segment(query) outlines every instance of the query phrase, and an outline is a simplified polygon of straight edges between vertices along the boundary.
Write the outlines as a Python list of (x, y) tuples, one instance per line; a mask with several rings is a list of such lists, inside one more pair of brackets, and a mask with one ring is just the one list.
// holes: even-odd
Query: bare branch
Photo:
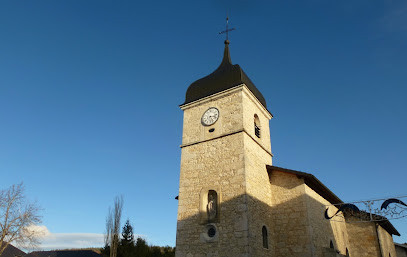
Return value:
[(106, 227), (105, 246), (110, 245), (110, 257), (116, 257), (117, 255), (117, 249), (119, 244), (120, 234), (120, 224), (123, 205), (123, 198), (121, 195), (120, 197), (116, 197), (114, 201), (114, 206), (113, 210), (109, 207), (108, 215), (106, 219)]
[(105, 246), (108, 246), (111, 240), (111, 233), (113, 225), (113, 217), (111, 208), (109, 206), (108, 213), (108, 214), (106, 218), (106, 229), (105, 242)]
[(25, 199), (23, 183), (15, 185), (13, 185), (9, 188), (4, 190), (0, 190), (0, 255), (1, 255), (9, 243), (15, 242), (19, 245), (26, 247), (27, 246), (35, 246), (39, 243), (37, 234), (28, 230), (29, 226), (37, 224), (41, 222), (41, 218), (39, 215), (40, 208), (34, 203), (30, 203)]

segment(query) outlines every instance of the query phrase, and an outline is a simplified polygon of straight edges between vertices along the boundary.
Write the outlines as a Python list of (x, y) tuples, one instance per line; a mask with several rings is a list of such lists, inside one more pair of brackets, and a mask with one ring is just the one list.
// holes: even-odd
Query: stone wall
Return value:
[[(239, 133), (230, 136), (189, 146), (182, 149), (179, 199), (177, 223), (176, 257), (192, 257), (205, 256), (210, 253), (214, 256), (243, 256), (247, 251), (247, 237), (242, 236), (247, 232), (247, 210), (240, 207), (246, 205), (244, 167), (243, 134)], [(217, 236), (212, 239), (207, 236), (207, 224), (202, 224), (200, 209), (200, 198), (202, 194), (202, 189), (216, 190), (220, 198), (219, 221), (213, 224), (217, 227)]]
[[(180, 182), (177, 223), (176, 257), (264, 257), (268, 256), (279, 257), (316, 257), (345, 256), (347, 249), (352, 257), (380, 257), (379, 239), (384, 256), (396, 256), (392, 238), (385, 230), (378, 226), (377, 234), (374, 222), (345, 223), (344, 218), (339, 215), (332, 220), (326, 220), (324, 216), (325, 209), (329, 206), (329, 214), (333, 215), (338, 209), (307, 185), (301, 176), (282, 171), (273, 171), (269, 174), (265, 165), (272, 165), (272, 159), (269, 124), (270, 114), (244, 85), (242, 85), (180, 107), (184, 112), (184, 120), (182, 140)], [(216, 107), (219, 111), (219, 118), (212, 126), (202, 126), (201, 121), (202, 116), (209, 107)], [(218, 206), (215, 219), (211, 219), (208, 213), (208, 191), (216, 190)], [(260, 138), (256, 136), (254, 126), (255, 114), (258, 119), (261, 129)], [(268, 247), (264, 248), (262, 230), (264, 226), (268, 231)], [(217, 232), (212, 236), (207, 231), (213, 227)], [(329, 248), (331, 239), (335, 248)]]
[[(272, 239), (268, 250), (262, 247), (262, 226), (271, 227), (271, 191), (266, 168), (266, 164), (271, 165), (271, 148), (268, 122), (271, 116), (258, 102), (252, 95), (245, 86), (240, 86), (187, 105), (181, 107), (184, 111), (184, 121), (181, 156), (180, 184), (178, 214), (176, 252), (176, 257), (225, 256), (272, 256)], [(217, 233), (215, 237), (211, 238), (207, 235), (208, 224), (205, 220), (206, 202), (204, 198), (209, 190), (214, 190), (218, 193), (220, 210), (218, 219), (210, 224), (216, 227)], [(202, 126), (201, 117), (210, 106), (218, 108), (220, 115), (218, 121), (211, 126)], [(256, 137), (254, 131), (254, 117), (256, 113), (261, 121), (261, 138)]]
[(312, 245), (315, 256), (323, 256), (324, 249), (330, 247), (330, 241), (332, 240), (335, 250), (341, 254), (346, 256), (346, 248), (352, 256), (352, 253), (348, 239), (348, 235), (345, 222), (343, 216), (337, 215), (334, 219), (328, 220), (324, 217), (324, 213), (327, 207), (329, 207), (328, 215), (332, 216), (338, 209), (317, 193), (305, 184), (305, 191), (307, 195), (307, 210), (312, 239)]
[(392, 236), (384, 229), (379, 225), (377, 225), (377, 231), (380, 243), (381, 253), (382, 251), (382, 256), (386, 257), (391, 256), (396, 256), (396, 252)]
[[(274, 170), (270, 175), (270, 180), (272, 196), (272, 217), (273, 239), (275, 247), (274, 251), (276, 256), (316, 256), (320, 257), (329, 256), (345, 256), (347, 248), (352, 257), (351, 248), (348, 239), (348, 235), (343, 217), (333, 221), (325, 219), (324, 214), (327, 206), (330, 206), (329, 213), (331, 215), (337, 211), (337, 207), (331, 206), (329, 202), (305, 184), (302, 178), (292, 174)], [(329, 248), (331, 239), (334, 245), (334, 249)]]
[[(243, 122), (245, 131), (244, 136), (246, 188), (248, 199), (247, 208), (248, 208), (249, 256), (273, 256), (274, 243), (271, 239), (272, 216), (271, 207), (271, 190), (266, 165), (271, 165), (272, 161), (270, 140), (269, 125), (270, 114), (254, 99), (249, 91), (243, 89), (243, 103), (244, 109)], [(255, 113), (260, 120), (261, 126), (260, 139), (255, 135), (254, 122)], [(268, 232), (268, 249), (263, 247), (263, 242), (262, 229), (264, 225)]]
[(288, 173), (273, 171), (270, 175), (270, 185), (272, 197), (272, 204), (271, 229), (273, 233), (272, 237), (275, 256), (290, 256), (295, 257), (312, 256), (311, 241), (311, 233), (308, 220), (306, 219), (307, 215), (307, 204), (304, 181), (296, 176)]
[(392, 236), (384, 229), (379, 225), (374, 222), (366, 221), (367, 222), (362, 222), (351, 217), (346, 217), (347, 221), (346, 226), (348, 231), (349, 239), (353, 255), (351, 256), (372, 257), (382, 257), (397, 256)]
[[(205, 98), (200, 101), (192, 103), (182, 107), (184, 112), (182, 142), (183, 145), (187, 145), (192, 143), (196, 143), (211, 139), (234, 132), (243, 130), (243, 114), (242, 91), (242, 87), (236, 89), (228, 90), (222, 93), (216, 94), (210, 97)], [(219, 119), (212, 126), (203, 126), (201, 123), (201, 118), (205, 111), (212, 106), (219, 110)], [(215, 130), (213, 132), (209, 132), (210, 128)]]
[(375, 224), (372, 222), (347, 222), (346, 225), (348, 231), (349, 239), (350, 247), (351, 245), (352, 255), (350, 256), (365, 257), (381, 257), (380, 250), (377, 237)]
[[(407, 257), (407, 245), (395, 244), (396, 256), (399, 257)], [(394, 257), (393, 254), (392, 257)]]
[[(242, 88), (243, 114), (243, 127), (248, 134), (259, 144), (260, 144), (265, 151), (271, 153), (270, 127), (269, 126), (270, 119), (272, 118), (271, 114), (262, 106), (249, 90), (246, 87)], [(260, 121), (260, 138), (256, 137), (255, 133), (254, 124), (254, 116), (257, 115)], [(271, 160), (270, 156), (267, 156), (264, 164), (270, 164)], [(261, 151), (261, 149), (258, 150)]]

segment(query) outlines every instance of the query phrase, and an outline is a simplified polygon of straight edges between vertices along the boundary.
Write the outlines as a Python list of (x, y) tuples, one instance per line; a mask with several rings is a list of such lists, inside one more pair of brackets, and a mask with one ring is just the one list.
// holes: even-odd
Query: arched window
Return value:
[(255, 134), (259, 139), (261, 135), (260, 133), (260, 131), (261, 125), (260, 127), (260, 122), (259, 118), (257, 114), (255, 114), (254, 117), (254, 122)]
[(262, 228), (262, 234), (263, 244), (263, 248), (268, 249), (269, 249), (268, 242), (268, 232), (266, 227), (264, 225)]
[(330, 240), (330, 248), (334, 249), (334, 245), (332, 240)]
[(347, 247), (346, 249), (346, 256), (349, 257), (350, 257), (349, 251)]

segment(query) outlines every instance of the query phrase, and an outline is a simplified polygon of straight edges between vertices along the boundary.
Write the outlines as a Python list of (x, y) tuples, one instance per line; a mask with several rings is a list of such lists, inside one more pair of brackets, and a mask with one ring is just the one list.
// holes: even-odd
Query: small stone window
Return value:
[(210, 238), (213, 238), (216, 234), (216, 227), (212, 225), (210, 225), (209, 224), (207, 233)]
[(259, 118), (257, 114), (255, 114), (254, 117), (254, 122), (255, 134), (259, 139), (261, 135), (260, 131), (261, 131), (260, 121)]
[(330, 248), (333, 249), (334, 249), (334, 245), (332, 240), (330, 240)]
[(268, 232), (266, 226), (263, 226), (262, 229), (262, 236), (263, 244), (263, 248), (268, 249), (269, 249), (268, 240)]
[(346, 249), (346, 256), (349, 257), (350, 257), (349, 251), (347, 247)]

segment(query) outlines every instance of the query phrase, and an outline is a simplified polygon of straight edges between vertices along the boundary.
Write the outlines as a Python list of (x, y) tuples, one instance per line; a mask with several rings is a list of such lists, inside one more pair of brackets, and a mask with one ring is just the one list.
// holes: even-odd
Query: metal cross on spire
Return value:
[(226, 34), (226, 37), (225, 44), (229, 44), (228, 35), (229, 32), (235, 30), (235, 28), (233, 28), (229, 29), (228, 26), (228, 22), (229, 18), (227, 16), (226, 21), (226, 30), (219, 32), (219, 34)]

